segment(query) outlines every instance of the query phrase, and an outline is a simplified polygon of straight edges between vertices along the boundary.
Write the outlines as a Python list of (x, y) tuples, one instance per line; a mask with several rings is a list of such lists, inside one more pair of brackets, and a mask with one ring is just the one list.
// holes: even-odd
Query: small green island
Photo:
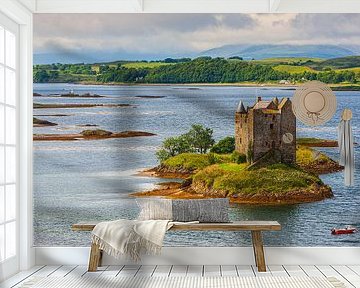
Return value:
[[(338, 142), (323, 139), (311, 138), (296, 138), (296, 120), (286, 107), (290, 107), (290, 100), (284, 100), (262, 101), (260, 98), (254, 106), (246, 109), (240, 103), (235, 116), (235, 137), (229, 136), (216, 143), (212, 137), (213, 130), (199, 125), (193, 125), (189, 132), (179, 136), (165, 139), (162, 148), (156, 153), (161, 164), (156, 167), (142, 171), (139, 175), (173, 179), (181, 179), (181, 181), (159, 183), (158, 188), (150, 191), (144, 191), (131, 194), (136, 197), (157, 196), (180, 199), (222, 198), (228, 197), (232, 203), (261, 204), (292, 204), (319, 201), (333, 197), (332, 189), (320, 179), (318, 175), (340, 171), (344, 168), (322, 152), (317, 151), (312, 147), (336, 147)], [(265, 123), (260, 129), (257, 136), (248, 136), (255, 135), (252, 127), (259, 127), (257, 123)]]
[(229, 197), (231, 202), (235, 203), (272, 204), (286, 204), (318, 201), (333, 197), (332, 188), (324, 184), (318, 175), (325, 173), (331, 173), (343, 170), (339, 164), (324, 154), (320, 153), (309, 147), (299, 146), (297, 150), (297, 165), (292, 166), (284, 164), (271, 164), (256, 168), (246, 163), (237, 163), (238, 153), (224, 154), (209, 153), (205, 154), (184, 153), (171, 157), (156, 167), (139, 173), (143, 175), (164, 178), (173, 178), (184, 179), (180, 182), (167, 182), (159, 183), (160, 188), (149, 191), (131, 194), (137, 197), (160, 196), (178, 199), (195, 199), (225, 197)]

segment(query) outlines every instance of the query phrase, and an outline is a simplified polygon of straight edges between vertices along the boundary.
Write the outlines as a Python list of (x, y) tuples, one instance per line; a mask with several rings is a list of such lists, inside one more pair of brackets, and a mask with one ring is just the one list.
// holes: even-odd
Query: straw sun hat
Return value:
[(317, 81), (313, 81), (305, 83), (297, 88), (292, 99), (292, 105), (293, 111), (297, 119), (307, 125), (312, 126), (316, 126), (321, 125), (325, 123), (331, 119), (335, 113), (337, 105), (336, 98), (332, 90), (325, 84), (321, 82)]

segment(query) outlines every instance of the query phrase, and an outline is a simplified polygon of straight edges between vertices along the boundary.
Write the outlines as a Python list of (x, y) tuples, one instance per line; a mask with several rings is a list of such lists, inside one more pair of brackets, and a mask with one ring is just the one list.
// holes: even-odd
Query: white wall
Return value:
[[(151, 257), (147, 256), (143, 257), (140, 264), (145, 265), (254, 265), (253, 247), (204, 247), (194, 248), (172, 247), (163, 248), (161, 256), (155, 256)], [(276, 247), (266, 247), (265, 251), (266, 265), (360, 265), (360, 248), (346, 247), (342, 248), (336, 247), (286, 247), (282, 248)], [(37, 265), (87, 265), (89, 254), (89, 248), (78, 248), (65, 247), (61, 248), (36, 248), (36, 261)], [(105, 255), (103, 259), (103, 265), (116, 265), (135, 264), (128, 260), (117, 260), (112, 257)]]

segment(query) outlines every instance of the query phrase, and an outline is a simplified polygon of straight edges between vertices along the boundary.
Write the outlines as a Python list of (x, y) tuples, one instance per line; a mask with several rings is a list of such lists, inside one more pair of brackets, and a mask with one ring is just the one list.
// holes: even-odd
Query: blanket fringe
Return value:
[(162, 247), (152, 242), (147, 240), (139, 235), (133, 231), (131, 231), (127, 242), (125, 246), (125, 251), (120, 251), (116, 249), (102, 239), (92, 233), (91, 239), (92, 237), (92, 243), (99, 245), (99, 248), (109, 255), (114, 257), (118, 259), (125, 257), (125, 258), (129, 258), (135, 262), (140, 262), (141, 260), (140, 254), (143, 253), (147, 255), (160, 255)]

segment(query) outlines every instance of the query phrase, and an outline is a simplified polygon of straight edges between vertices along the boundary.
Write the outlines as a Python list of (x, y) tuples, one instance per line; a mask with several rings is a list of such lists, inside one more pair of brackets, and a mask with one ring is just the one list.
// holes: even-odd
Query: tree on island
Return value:
[(169, 158), (177, 155), (183, 153), (190, 153), (194, 152), (194, 151), (185, 135), (181, 135), (179, 136), (166, 138), (163, 142), (162, 147), (158, 152), (157, 150), (156, 155), (160, 162), (162, 162)]
[(213, 138), (213, 130), (210, 128), (206, 128), (201, 125), (197, 124), (193, 124), (191, 128), (188, 133), (185, 134), (185, 136), (188, 140), (191, 146), (197, 153), (204, 154), (214, 145), (215, 141)]
[(222, 139), (211, 148), (210, 152), (221, 154), (227, 154), (232, 153), (235, 149), (235, 137), (231, 136), (228, 136)]
[(177, 155), (183, 153), (195, 153), (204, 154), (214, 145), (215, 141), (213, 137), (213, 130), (209, 128), (204, 127), (199, 124), (193, 124), (188, 132), (179, 136), (166, 138), (163, 142), (162, 147), (159, 151), (156, 152), (156, 155), (160, 162), (162, 162), (169, 158)]

